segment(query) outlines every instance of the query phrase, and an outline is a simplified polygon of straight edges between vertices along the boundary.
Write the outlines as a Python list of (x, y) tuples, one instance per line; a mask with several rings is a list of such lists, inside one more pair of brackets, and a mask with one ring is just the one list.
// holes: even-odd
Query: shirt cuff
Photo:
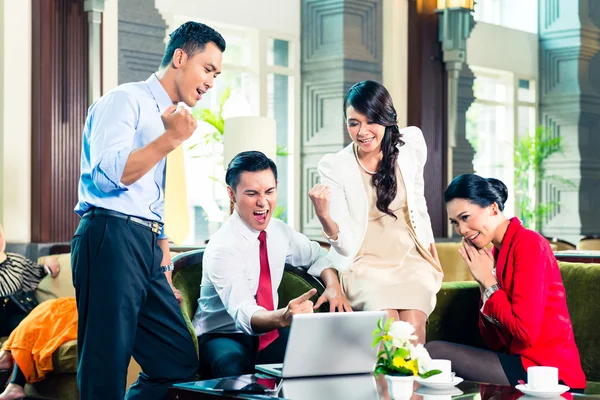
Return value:
[(330, 268), (334, 268), (335, 269), (331, 262), (326, 258), (322, 257), (318, 259), (309, 267), (307, 271), (309, 274), (316, 277), (320, 277), (322, 272), (326, 269)]
[(490, 295), (486, 297), (485, 292), (484, 290), (484, 295), (482, 299), (482, 305), (480, 309), (480, 311), (483, 317), (489, 322), (497, 326), (501, 325), (500, 324), (498, 320), (492, 315), (485, 311), (485, 306), (487, 302), (499, 289), (495, 291)]
[(244, 333), (248, 335), (258, 335), (252, 330), (251, 320), (253, 315), (258, 311), (267, 311), (265, 308), (257, 305), (248, 305), (238, 310), (235, 320), (236, 320), (236, 328)]
[(92, 171), (92, 179), (96, 187), (101, 191), (105, 193), (109, 193), (113, 191), (120, 190), (124, 191), (128, 190), (127, 186), (120, 182), (121, 180), (127, 160), (132, 150), (129, 149), (112, 152), (104, 154), (100, 161)]

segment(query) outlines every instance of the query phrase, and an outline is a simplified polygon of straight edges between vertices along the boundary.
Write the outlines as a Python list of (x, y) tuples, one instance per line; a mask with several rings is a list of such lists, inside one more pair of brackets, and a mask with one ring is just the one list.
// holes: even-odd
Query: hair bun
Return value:
[(486, 180), (497, 194), (502, 202), (503, 206), (505, 204), (508, 198), (508, 189), (506, 185), (501, 181), (495, 178), (487, 178)]

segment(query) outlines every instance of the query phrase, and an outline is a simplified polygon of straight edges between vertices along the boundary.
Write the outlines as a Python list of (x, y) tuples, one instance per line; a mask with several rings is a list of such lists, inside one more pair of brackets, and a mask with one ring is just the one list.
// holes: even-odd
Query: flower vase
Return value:
[(413, 393), (414, 381), (414, 376), (403, 376), (385, 375), (386, 380), (389, 394), (392, 399), (399, 400), (409, 400)]

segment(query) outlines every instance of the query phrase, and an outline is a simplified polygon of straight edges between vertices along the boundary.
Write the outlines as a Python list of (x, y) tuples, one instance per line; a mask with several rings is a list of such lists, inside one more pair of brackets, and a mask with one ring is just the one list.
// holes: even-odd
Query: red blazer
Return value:
[(521, 356), (524, 369), (536, 365), (557, 367), (559, 371), (559, 379), (572, 388), (583, 389), (586, 385), (586, 379), (581, 366), (579, 352), (575, 342), (573, 330), (566, 302), (566, 293), (556, 259), (547, 240), (537, 232), (524, 228), (518, 218), (512, 218), (499, 251), (493, 250), (496, 261), (496, 275), (502, 290), (496, 291), (485, 303), (483, 313), (499, 321), (499, 327), (491, 323), (480, 314), (479, 323), (481, 335), (488, 346), (493, 350)]

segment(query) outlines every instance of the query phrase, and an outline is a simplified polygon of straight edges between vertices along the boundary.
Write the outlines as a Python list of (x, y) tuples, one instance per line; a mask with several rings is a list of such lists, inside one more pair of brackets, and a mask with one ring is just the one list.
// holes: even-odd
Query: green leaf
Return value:
[(276, 153), (277, 156), (287, 157), (290, 154), (288, 150), (287, 146), (277, 146)]
[(384, 374), (384, 375), (388, 374), (388, 370), (389, 371), (387, 367), (380, 365), (376, 367), (374, 373), (375, 378), (377, 378), (380, 374)]
[(417, 375), (423, 379), (429, 378), (430, 377), (441, 373), (443, 371), (435, 369), (437, 370), (431, 370), (425, 373), (421, 374), (420, 373)]
[(386, 322), (383, 331), (387, 334), (391, 325), (394, 321), (392, 318), (388, 318)]
[(208, 178), (215, 182), (222, 184), (225, 187), (227, 187), (226, 183), (218, 178), (217, 178), (213, 176), (209, 176)]
[(409, 376), (413, 375), (413, 372), (409, 369), (402, 367), (396, 367), (390, 364), (389, 369), (401, 375), (404, 375)]
[(376, 336), (373, 341), (372, 344), (373, 349), (375, 347), (381, 342), (382, 338), (382, 336)]
[(393, 357), (400, 357), (404, 359), (407, 359), (410, 355), (410, 351), (406, 349), (401, 347), (402, 348), (397, 348), (393, 355)]
[(222, 114), (223, 110), (225, 104), (229, 98), (231, 93), (231, 85), (228, 85), (223, 91), (223, 93), (221, 95), (219, 105), (219, 114)]
[(381, 317), (378, 321), (378, 323), (377, 327), (378, 327), (380, 331), (383, 330), (382, 322), (382, 318)]
[(277, 205), (273, 213), (273, 217), (278, 218), (280, 218), (282, 215), (285, 209), (286, 208), (282, 205)]

